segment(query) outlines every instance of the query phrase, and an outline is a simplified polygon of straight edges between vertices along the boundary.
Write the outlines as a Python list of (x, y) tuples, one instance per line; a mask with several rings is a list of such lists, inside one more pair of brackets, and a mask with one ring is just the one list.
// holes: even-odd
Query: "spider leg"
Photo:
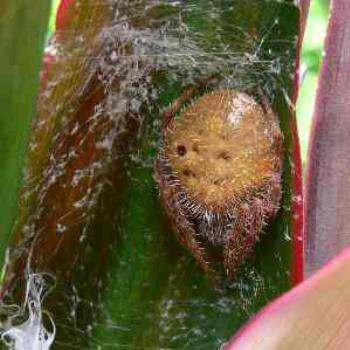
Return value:
[(176, 199), (176, 191), (175, 186), (167, 186), (161, 185), (164, 181), (159, 174), (160, 161), (156, 162), (156, 177), (161, 189), (161, 195), (163, 198), (164, 208), (172, 222), (173, 229), (180, 243), (188, 248), (199, 265), (213, 280), (216, 280), (216, 274), (209, 264), (206, 258), (205, 248), (201, 245), (200, 241), (196, 238), (197, 234), (184, 214), (180, 214), (182, 211), (181, 206)]
[[(192, 255), (203, 270), (214, 280), (216, 279), (216, 274), (208, 262), (205, 249), (202, 245), (200, 241), (196, 238), (197, 234), (190, 223), (184, 215), (179, 215), (177, 216), (172, 216), (172, 218), (175, 218), (173, 227), (176, 235), (180, 243), (188, 248)], [(181, 210), (176, 203), (173, 202), (171, 206), (173, 208), (168, 208), (168, 210)]]
[(212, 80), (220, 78), (218, 74), (213, 74), (208, 77), (196, 80), (197, 86), (188, 87), (188, 88), (184, 90), (182, 94), (167, 108), (162, 115), (162, 126), (163, 132), (168, 128), (172, 121), (174, 117), (177, 110), (192, 98), (195, 94)]
[(236, 221), (229, 236), (224, 249), (225, 263), (226, 272), (229, 277), (233, 277), (242, 263), (250, 254), (256, 242), (259, 238), (259, 234), (265, 225), (266, 214), (264, 209), (265, 205), (260, 198), (255, 198), (249, 203), (245, 202), (241, 204)]
[(194, 87), (189, 87), (168, 107), (162, 115), (162, 127), (163, 131), (167, 129), (175, 116), (176, 111), (185, 103), (189, 100), (198, 92), (198, 88)]
[(191, 227), (187, 226), (185, 230), (180, 226), (176, 226), (178, 227), (176, 234), (180, 242), (188, 248), (192, 254), (196, 261), (200, 266), (211, 278), (215, 280), (217, 278), (214, 270), (210, 266), (206, 258), (205, 248), (201, 245), (200, 241), (196, 239), (196, 233)]

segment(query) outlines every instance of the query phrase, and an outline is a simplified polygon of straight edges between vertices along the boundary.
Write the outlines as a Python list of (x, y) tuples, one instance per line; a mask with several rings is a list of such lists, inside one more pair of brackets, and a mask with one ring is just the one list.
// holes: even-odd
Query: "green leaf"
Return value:
[(272, 350), (277, 349), (292, 350), (325, 349), (329, 350), (346, 349), (350, 347), (349, 329), (350, 285), (350, 258), (348, 212), (348, 204), (350, 195), (348, 183), (348, 175), (350, 168), (350, 159), (348, 155), (349, 107), (349, 83), (348, 74), (350, 66), (349, 51), (349, 43), (343, 36), (350, 28), (347, 14), (350, 10), (350, 4), (345, 1), (333, 1), (325, 45), (325, 54), (320, 75), (310, 143), (306, 188), (306, 213), (305, 228), (307, 273), (312, 275), (298, 286), (267, 306), (237, 333), (224, 350), (236, 349), (243, 350), (255, 349)]
[(22, 173), (31, 121), (35, 111), (41, 61), (50, 6), (50, 2), (46, 0), (39, 0), (34, 3), (26, 1), (1, 0), (0, 9), (0, 104), (1, 108), (0, 123), (0, 162), (1, 166), (0, 179), (0, 263), (3, 263), (6, 246), (15, 218), (18, 208), (18, 198), (22, 180)]
[[(1, 292), (12, 303), (20, 303), (27, 282), (22, 278), (24, 272), (53, 275), (57, 285), (43, 302), (43, 308), (51, 314), (57, 327), (55, 348), (65, 349), (69, 342), (80, 348), (103, 346), (141, 348), (188, 348), (213, 349), (227, 340), (238, 327), (267, 302), (288, 289), (300, 276), (292, 268), (303, 266), (297, 242), (300, 234), (293, 220), (301, 220), (300, 191), (295, 184), (300, 173), (294, 113), (291, 104), (295, 102), (296, 87), (294, 81), (299, 23), (299, 10), (292, 1), (190, 1), (158, 5), (148, 0), (114, 7), (94, 0), (76, 1), (60, 14), (60, 25), (56, 35), (58, 55), (51, 68), (46, 89), (43, 93), (32, 138), (37, 147), (29, 153), (28, 183), (35, 185), (35, 191), (24, 192), (18, 226), (11, 242), (11, 250)], [(222, 286), (216, 286), (197, 265), (188, 251), (178, 243), (160, 205), (153, 175), (154, 158), (161, 143), (161, 117), (164, 110), (192, 85), (201, 86), (207, 80), (206, 89), (225, 87), (241, 90), (257, 98), (267, 97), (279, 117), (284, 136), (283, 203), (275, 221), (266, 231), (252, 256), (233, 281), (223, 280)]]
[[(286, 156), (284, 175), (284, 195), (282, 208), (273, 224), (256, 248), (255, 254), (232, 283), (227, 283), (223, 289), (215, 287), (196, 264), (186, 249), (179, 245), (162, 212), (152, 176), (152, 169), (145, 160), (156, 152), (152, 144), (159, 144), (159, 131), (150, 130), (143, 135), (143, 152), (138, 156), (144, 161), (132, 166), (130, 172), (131, 182), (125, 206), (125, 214), (121, 229), (122, 242), (114, 249), (109, 284), (103, 295), (102, 311), (97, 326), (93, 344), (110, 344), (117, 347), (191, 349), (216, 349), (259, 309), (270, 300), (291, 287), (290, 274), (293, 231), (291, 227), (291, 165), (293, 161), (292, 146), (293, 138), (292, 115), (286, 100), (286, 95), (292, 96), (293, 61), (296, 57), (295, 40), (298, 24), (298, 10), (287, 3), (252, 1), (241, 1), (230, 7), (225, 2), (217, 3), (213, 13), (212, 3), (193, 2), (187, 6), (183, 5), (181, 11), (183, 25), (189, 29), (190, 40), (207, 54), (204, 59), (225, 76), (232, 74), (235, 87), (254, 94), (260, 88), (269, 94), (280, 117), (285, 136)], [(160, 93), (158, 103), (165, 107), (178, 96), (184, 89), (178, 79), (172, 79), (170, 72), (157, 86)], [(252, 54), (259, 44), (263, 46), (257, 57), (259, 62), (250, 65), (245, 55)], [(223, 59), (223, 66), (219, 69), (216, 62), (217, 54), (225, 52), (224, 46), (234, 53)], [(201, 70), (203, 62), (194, 55), (194, 69)], [(153, 113), (147, 125), (154, 125), (161, 116)], [(279, 72), (275, 73), (263, 63), (263, 59), (269, 61)], [(186, 59), (182, 70), (186, 71)]]

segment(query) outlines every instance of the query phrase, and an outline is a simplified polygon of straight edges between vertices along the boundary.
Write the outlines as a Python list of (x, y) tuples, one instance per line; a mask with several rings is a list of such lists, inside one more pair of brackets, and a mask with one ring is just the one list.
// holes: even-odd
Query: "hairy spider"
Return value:
[[(266, 101), (261, 105), (245, 93), (230, 89), (218, 89), (203, 94), (182, 110), (176, 118), (174, 107), (169, 108), (163, 115), (163, 145), (158, 154), (155, 164), (155, 176), (163, 205), (180, 242), (188, 247), (197, 261), (206, 272), (213, 273), (211, 250), (219, 251), (217, 260), (222, 261), (228, 275), (232, 277), (251, 251), (267, 223), (273, 219), (280, 205), (281, 197), (281, 180), (283, 149), (283, 137), (277, 117)], [(182, 102), (193, 95), (187, 91), (178, 99)], [(177, 100), (174, 105), (177, 110), (180, 106)]]

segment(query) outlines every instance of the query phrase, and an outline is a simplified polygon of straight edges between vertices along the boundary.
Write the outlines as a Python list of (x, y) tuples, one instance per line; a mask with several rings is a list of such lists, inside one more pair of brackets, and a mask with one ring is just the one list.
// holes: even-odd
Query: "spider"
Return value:
[(201, 267), (210, 274), (215, 274), (213, 267), (216, 259), (224, 268), (229, 278), (234, 277), (238, 269), (250, 254), (268, 222), (273, 219), (280, 206), (283, 151), (283, 135), (280, 129), (278, 118), (265, 99), (262, 105), (246, 93), (231, 89), (218, 88), (193, 99), (188, 107), (182, 107), (185, 101), (189, 101), (197, 91), (194, 87), (186, 91), (164, 112), (162, 130), (163, 142), (155, 161), (155, 178), (163, 206), (179, 241), (187, 247)]

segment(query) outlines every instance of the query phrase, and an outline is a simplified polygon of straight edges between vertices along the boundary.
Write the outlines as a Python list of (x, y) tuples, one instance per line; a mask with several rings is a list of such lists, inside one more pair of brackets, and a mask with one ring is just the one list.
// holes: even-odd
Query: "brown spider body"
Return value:
[(280, 205), (281, 195), (282, 147), (283, 138), (276, 115), (267, 105), (264, 109), (247, 94), (233, 90), (222, 90), (207, 93), (197, 99), (188, 107), (184, 109), (178, 118), (166, 116), (169, 120), (164, 127), (164, 144), (159, 153), (156, 161), (155, 172), (161, 198), (167, 214), (181, 243), (188, 247), (199, 264), (208, 272), (212, 272), (210, 248), (220, 249), (220, 257), (229, 276), (233, 276), (241, 264), (248, 256), (266, 225), (275, 215)]

